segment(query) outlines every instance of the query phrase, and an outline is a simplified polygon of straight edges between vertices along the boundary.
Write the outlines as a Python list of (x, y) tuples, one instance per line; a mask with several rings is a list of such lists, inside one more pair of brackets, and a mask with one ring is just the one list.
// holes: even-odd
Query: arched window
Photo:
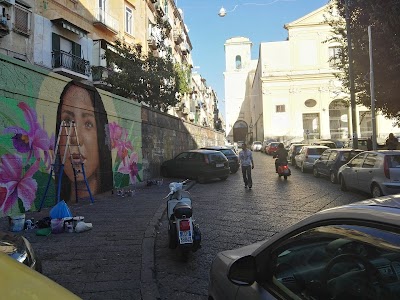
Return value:
[(236, 67), (236, 69), (241, 69), (242, 67), (241, 56), (239, 55), (237, 55), (235, 59)]

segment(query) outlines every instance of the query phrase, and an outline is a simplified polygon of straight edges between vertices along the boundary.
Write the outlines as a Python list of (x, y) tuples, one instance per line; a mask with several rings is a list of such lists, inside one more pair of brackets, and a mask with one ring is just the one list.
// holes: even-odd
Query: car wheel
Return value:
[(383, 196), (382, 190), (381, 189), (378, 184), (377, 185), (376, 183), (372, 185), (371, 191), (372, 197), (379, 197)]
[(227, 176), (223, 176), (225, 177), (220, 177), (221, 182), (222, 181), (224, 181), (229, 177)]
[(231, 170), (231, 174), (235, 174), (238, 170), (238, 168), (235, 168)]
[(316, 167), (313, 168), (313, 173), (314, 177), (318, 178), (319, 176), (320, 178), (320, 175), (318, 171), (318, 168)]
[(166, 167), (163, 167), (161, 170), (161, 175), (164, 177), (168, 178), (169, 177), (169, 173)]
[(347, 187), (344, 179), (343, 176), (340, 176), (340, 187), (342, 191), (347, 191)]
[(301, 172), (303, 173), (307, 172), (306, 171), (304, 167), (304, 163), (302, 163), (301, 166)]
[(335, 174), (335, 172), (331, 171), (330, 174), (330, 179), (331, 183), (336, 184), (337, 182), (337, 178)]

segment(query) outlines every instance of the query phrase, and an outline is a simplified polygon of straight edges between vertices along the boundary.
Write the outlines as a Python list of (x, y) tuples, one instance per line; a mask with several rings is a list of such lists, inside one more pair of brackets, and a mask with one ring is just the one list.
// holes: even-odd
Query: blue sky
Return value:
[[(183, 9), (185, 22), (189, 29), (189, 36), (193, 46), (192, 56), (195, 69), (206, 81), (207, 85), (212, 87), (216, 91), (219, 101), (219, 108), (224, 116), (224, 80), (223, 73), (225, 69), (224, 43), (228, 39), (237, 36), (247, 37), (253, 42), (252, 53), (252, 59), (257, 59), (260, 42), (282, 41), (287, 39), (287, 31), (283, 28), (284, 24), (291, 22), (327, 4), (329, 0), (229, 0), (175, 0), (177, 7)], [(222, 18), (217, 15), (222, 6), (226, 9), (227, 15)]]

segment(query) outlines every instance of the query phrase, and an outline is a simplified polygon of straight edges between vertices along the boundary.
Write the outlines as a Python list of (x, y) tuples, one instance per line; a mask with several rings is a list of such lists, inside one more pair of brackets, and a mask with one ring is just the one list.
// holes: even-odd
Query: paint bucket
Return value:
[(24, 229), (25, 221), (25, 214), (21, 214), (23, 215), (14, 216), (10, 216), (9, 219), (9, 221), (10, 231), (17, 232), (21, 231)]
[(64, 232), (64, 220), (62, 219), (51, 219), (51, 230), (53, 234), (61, 233)]
[(77, 224), (78, 223), (82, 221), (84, 221), (84, 217), (82, 216), (77, 216), (73, 217), (73, 228), (75, 228)]

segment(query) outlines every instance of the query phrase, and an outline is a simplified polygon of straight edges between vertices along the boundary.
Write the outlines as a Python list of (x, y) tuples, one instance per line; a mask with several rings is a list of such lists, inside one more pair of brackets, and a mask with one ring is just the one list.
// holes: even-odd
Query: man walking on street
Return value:
[(245, 186), (245, 188), (249, 187), (250, 190), (252, 188), (252, 184), (251, 169), (254, 169), (254, 164), (253, 160), (252, 151), (248, 149), (246, 143), (243, 143), (242, 147), (242, 151), (240, 151), (239, 156), (240, 163), (241, 165), (243, 178)]

